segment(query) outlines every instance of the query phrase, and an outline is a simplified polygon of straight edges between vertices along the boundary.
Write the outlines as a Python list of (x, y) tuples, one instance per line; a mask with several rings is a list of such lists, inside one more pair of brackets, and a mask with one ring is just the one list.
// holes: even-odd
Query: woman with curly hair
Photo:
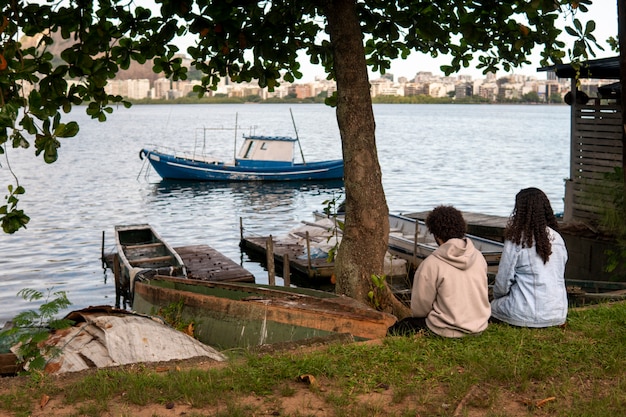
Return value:
[(492, 318), (513, 325), (523, 327), (546, 327), (564, 324), (567, 316), (567, 296), (564, 275), (568, 256), (564, 241), (559, 233), (556, 219), (547, 196), (538, 188), (528, 188), (520, 191), (516, 196), (515, 206), (507, 224), (504, 235), (505, 239), (504, 247), (493, 289)]
[(460, 211), (451, 206), (438, 206), (427, 216), (426, 226), (435, 239), (439, 247), (420, 264), (415, 274), (411, 297), (411, 308), (413, 316), (398, 323), (390, 328), (389, 334), (406, 334), (421, 329), (427, 329), (440, 336), (447, 337), (460, 337), (470, 334), (479, 334), (487, 328), (490, 311), (487, 278), (487, 263), (481, 252), (473, 244), (471, 240), (465, 237), (466, 224)]

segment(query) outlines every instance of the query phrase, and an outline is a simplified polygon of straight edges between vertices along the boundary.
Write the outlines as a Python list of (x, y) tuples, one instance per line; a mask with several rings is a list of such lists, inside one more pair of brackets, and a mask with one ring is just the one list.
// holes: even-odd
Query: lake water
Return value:
[[(114, 304), (115, 295), (112, 271), (103, 269), (100, 258), (102, 247), (107, 254), (115, 251), (114, 226), (120, 224), (149, 223), (173, 246), (208, 244), (251, 271), (259, 283), (267, 282), (266, 271), (239, 251), (240, 217), (248, 234), (280, 236), (303, 220), (313, 220), (312, 211), (323, 208), (323, 201), (342, 195), (342, 184), (265, 184), (249, 183), (215, 184), (164, 181), (138, 157), (139, 150), (149, 143), (190, 150), (201, 147), (206, 132), (205, 151), (228, 160), (233, 158), (236, 137), (241, 144), (241, 134), (252, 129), (259, 135), (295, 135), (289, 109), (293, 112), (305, 157), (307, 161), (341, 158), (341, 145), (334, 110), (321, 104), (286, 105), (282, 104), (217, 105), (136, 105), (130, 109), (118, 108), (105, 124), (90, 120), (80, 107), (70, 116), (82, 126), (78, 137), (63, 140), (58, 162), (47, 166), (32, 150), (8, 150), (9, 164), (27, 191), (19, 204), (31, 218), (28, 228), (11, 235), (0, 233), (0, 327), (18, 312), (35, 307), (15, 296), (21, 288), (65, 290), (75, 309), (91, 305)], [(492, 105), (375, 105), (378, 151), (390, 213), (426, 211), (439, 204), (451, 204), (462, 210), (509, 216), (517, 191), (531, 185), (546, 191), (556, 212), (563, 211), (564, 179), (569, 176), (569, 106)], [(0, 185), (4, 191), (12, 179), (5, 157), (0, 160)], [(237, 119), (238, 131), (202, 130), (217, 127), (234, 128)]]

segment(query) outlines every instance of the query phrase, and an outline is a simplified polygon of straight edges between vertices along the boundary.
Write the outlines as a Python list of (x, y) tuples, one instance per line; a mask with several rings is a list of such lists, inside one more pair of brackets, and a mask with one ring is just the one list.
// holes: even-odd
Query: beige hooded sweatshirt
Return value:
[(470, 239), (459, 239), (455, 238), (447, 241), (439, 247), (421, 263), (415, 274), (412, 290), (411, 309), (414, 317), (425, 317), (427, 325), (432, 332), (444, 337), (461, 337), (468, 334), (478, 334), (485, 330), (491, 313), (488, 297), (487, 266), (485, 258), (475, 247)]

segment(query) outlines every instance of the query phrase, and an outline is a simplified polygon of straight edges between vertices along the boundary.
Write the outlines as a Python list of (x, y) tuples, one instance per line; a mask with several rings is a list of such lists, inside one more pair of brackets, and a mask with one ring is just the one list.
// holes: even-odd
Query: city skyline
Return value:
[[(601, 51), (596, 50), (596, 57), (590, 59), (595, 59), (616, 56), (616, 52), (611, 51), (606, 41), (610, 37), (617, 37), (617, 4), (608, 0), (594, 0), (593, 4), (588, 7), (589, 12), (579, 14), (579, 19), (584, 27), (587, 21), (592, 20), (596, 22), (595, 36), (597, 41), (605, 50)], [(389, 73), (393, 74), (396, 80), (400, 77), (413, 78), (417, 72), (431, 72), (436, 75), (443, 76), (443, 72), (438, 68), (442, 65), (449, 64), (451, 58), (441, 56), (437, 58), (433, 58), (426, 54), (412, 53), (406, 60), (398, 59), (393, 61)], [(321, 67), (310, 64), (304, 55), (301, 62), (303, 78), (297, 82), (307, 82), (312, 81), (317, 77), (325, 78), (325, 73)], [(514, 70), (510, 73), (534, 76), (545, 78), (543, 74), (537, 72), (537, 68), (541, 67), (539, 49), (535, 47), (535, 52), (530, 58), (531, 64)], [(469, 75), (476, 79), (485, 77), (474, 65), (460, 71), (456, 76), (463, 75)], [(571, 26), (570, 19), (564, 16), (558, 19), (561, 29), (567, 25)], [(380, 74), (370, 72), (370, 79), (380, 78)], [(571, 37), (564, 32), (561, 40), (566, 41)], [(571, 47), (572, 42), (566, 42), (566, 48)], [(503, 70), (498, 75), (504, 75)]]

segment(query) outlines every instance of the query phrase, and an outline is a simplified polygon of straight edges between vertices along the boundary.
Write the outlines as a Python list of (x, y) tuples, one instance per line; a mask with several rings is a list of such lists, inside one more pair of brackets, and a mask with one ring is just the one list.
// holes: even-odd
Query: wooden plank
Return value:
[(125, 245), (124, 247), (131, 250), (136, 249), (151, 248), (155, 248), (164, 246), (165, 245), (161, 242), (157, 242), (153, 243), (136, 245)]
[(584, 143), (578, 144), (577, 149), (584, 152), (596, 152), (614, 154), (618, 154), (621, 150), (621, 146), (617, 146), (618, 143), (612, 143), (607, 145), (595, 142), (590, 143)]
[(0, 355), (0, 376), (9, 376), (16, 375), (22, 369), (22, 365), (18, 365), (18, 361), (17, 356), (12, 353), (4, 353)]
[(172, 256), (167, 255), (169, 256), (162, 256), (146, 258), (129, 260), (130, 264), (133, 266), (137, 266), (142, 265), (148, 263), (161, 263), (172, 260)]
[(198, 280), (220, 282), (255, 282), (254, 275), (240, 265), (213, 248), (207, 245), (194, 245), (174, 248), (181, 257), (187, 269), (188, 278)]
[(621, 166), (621, 156), (604, 153), (581, 152), (579, 155), (580, 164), (581, 163), (585, 166), (591, 165), (600, 166), (607, 166), (614, 167)]
[(620, 127), (615, 125), (604, 124), (588, 123), (577, 123), (574, 127), (574, 132), (579, 134), (583, 137), (585, 132), (608, 132), (606, 133), (618, 132)]
[(594, 131), (586, 132), (576, 131), (573, 137), (573, 142), (572, 144), (574, 148), (584, 144), (597, 145), (611, 147), (621, 147), (621, 131), (607, 132)]

